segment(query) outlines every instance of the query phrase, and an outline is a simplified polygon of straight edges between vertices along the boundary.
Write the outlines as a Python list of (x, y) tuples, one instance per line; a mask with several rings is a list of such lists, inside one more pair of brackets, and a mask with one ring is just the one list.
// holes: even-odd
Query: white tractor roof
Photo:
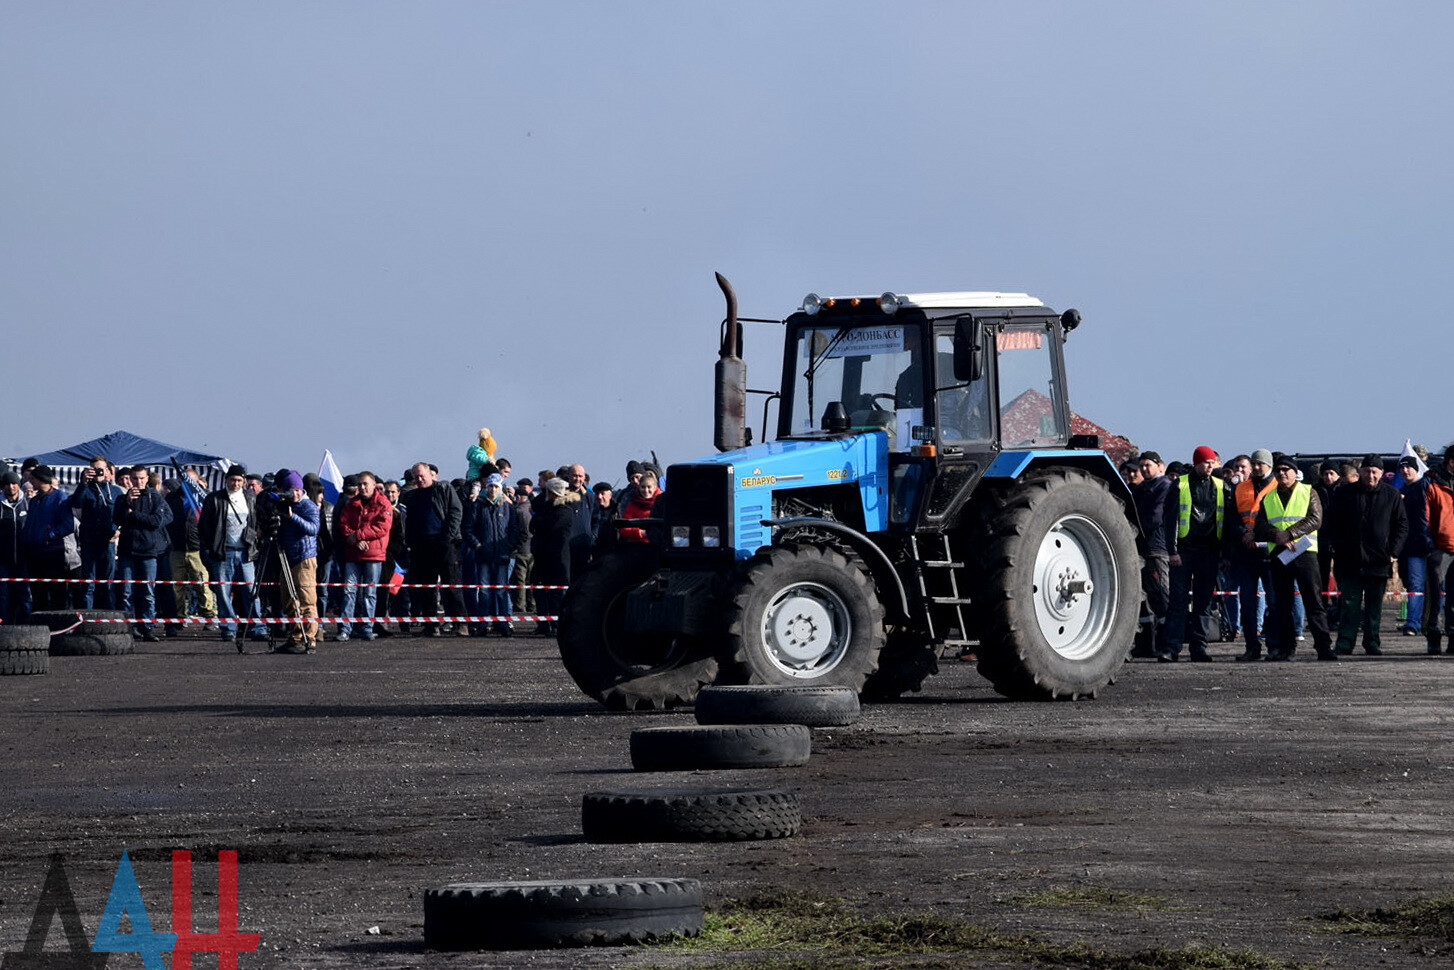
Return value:
[[(1043, 307), (1043, 303), (1038, 299), (1027, 294), (984, 291), (952, 291), (929, 293), (895, 294), (899, 306), (915, 307), (929, 309), (948, 308)], [(878, 296), (837, 297), (824, 298), (810, 293), (803, 301), (802, 308), (811, 314), (819, 306), (832, 306), (836, 304), (872, 304), (881, 302)]]
[(985, 307), (1039, 307), (1044, 305), (1040, 300), (1024, 293), (1014, 293), (979, 291), (958, 291), (929, 293), (901, 294), (904, 305), (924, 308)]

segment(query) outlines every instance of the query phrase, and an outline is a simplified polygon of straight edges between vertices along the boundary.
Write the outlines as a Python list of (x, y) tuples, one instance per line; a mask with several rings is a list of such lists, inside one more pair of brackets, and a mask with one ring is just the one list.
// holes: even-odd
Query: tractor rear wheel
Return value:
[(1133, 530), (1123, 508), (1102, 481), (1081, 471), (1061, 468), (1037, 474), (1016, 485), (986, 523), (975, 604), (979, 637), (978, 668), (1000, 694), (1019, 699), (1050, 699), (1090, 697), (1113, 680), (1131, 646), (1137, 623), (1140, 563)]
[(733, 590), (727, 616), (727, 643), (720, 684), (841, 685), (860, 692), (867, 678), (878, 668), (878, 657), (885, 643), (884, 611), (871, 580), (863, 569), (834, 548), (791, 543), (766, 549), (753, 557)]
[(668, 633), (628, 633), (625, 627), (626, 595), (653, 575), (658, 557), (650, 546), (631, 544), (592, 563), (570, 587), (562, 604), (558, 645), (564, 665), (582, 691), (614, 710), (660, 710), (691, 702), (700, 688), (716, 679), (718, 664), (709, 644), (702, 640)]

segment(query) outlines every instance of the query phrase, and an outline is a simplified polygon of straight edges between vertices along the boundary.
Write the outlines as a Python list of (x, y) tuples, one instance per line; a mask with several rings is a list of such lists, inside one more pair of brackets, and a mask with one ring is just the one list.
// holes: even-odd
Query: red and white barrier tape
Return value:
[(485, 616), (463, 617), (448, 616), (418, 617), (260, 617), (203, 618), (197, 617), (140, 619), (136, 618), (85, 618), (86, 623), (129, 625), (141, 624), (148, 625), (282, 625), (311, 623), (324, 624), (345, 622), (352, 624), (389, 622), (415, 624), (519, 622), (555, 622), (559, 616), (531, 615), (513, 615), (509, 616)]
[[(222, 585), (251, 587), (253, 583), (242, 581), (184, 580), (144, 579), (92, 579), (0, 577), (0, 582), (59, 584), (136, 584), (147, 583), (155, 585), (218, 586)], [(408, 589), (501, 589), (524, 590), (566, 590), (568, 586), (560, 585), (416, 584), (405, 583), (399, 588)], [(330, 587), (345, 588), (351, 585), (359, 589), (371, 584), (381, 589), (391, 585), (385, 580), (375, 584), (315, 583), (318, 588)], [(274, 586), (279, 584), (272, 582), (263, 582), (263, 586)]]

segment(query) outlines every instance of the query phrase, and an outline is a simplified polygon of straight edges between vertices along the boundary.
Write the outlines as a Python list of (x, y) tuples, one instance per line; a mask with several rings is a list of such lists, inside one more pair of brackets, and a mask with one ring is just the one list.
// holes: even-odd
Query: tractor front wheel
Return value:
[(863, 569), (833, 548), (792, 543), (763, 550), (751, 559), (733, 591), (727, 618), (727, 643), (720, 683), (845, 686), (860, 692), (868, 676), (876, 670), (885, 639), (884, 612), (872, 582)]

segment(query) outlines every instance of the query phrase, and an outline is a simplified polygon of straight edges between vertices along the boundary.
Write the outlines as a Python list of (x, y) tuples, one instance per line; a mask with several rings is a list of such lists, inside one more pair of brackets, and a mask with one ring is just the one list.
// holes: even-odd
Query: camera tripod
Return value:
[[(283, 602), (301, 602), (297, 587), (284, 551), (274, 535), (262, 540), (254, 572), (254, 579), (250, 589), (249, 620), (273, 612), (281, 618)], [(265, 611), (262, 607), (264, 593), (273, 589), (269, 584), (273, 579), (277, 582), (276, 592), (278, 596), (275, 610)], [(243, 654), (247, 621), (239, 618), (235, 643), (238, 652)], [(265, 624), (269, 652), (276, 652), (277, 645), (276, 624)]]

